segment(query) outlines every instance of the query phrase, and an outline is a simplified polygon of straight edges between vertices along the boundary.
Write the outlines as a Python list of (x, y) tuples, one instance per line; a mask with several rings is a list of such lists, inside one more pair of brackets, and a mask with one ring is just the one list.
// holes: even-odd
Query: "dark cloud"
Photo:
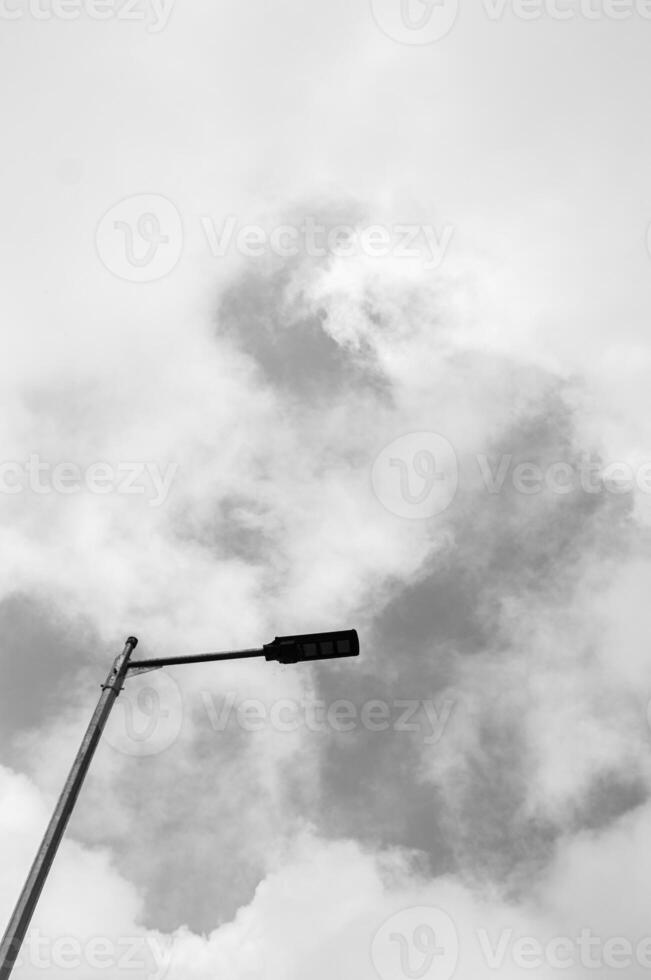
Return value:
[(19, 732), (39, 728), (58, 715), (69, 700), (68, 686), (77, 678), (80, 666), (88, 663), (89, 652), (96, 647), (95, 639), (88, 625), (72, 622), (59, 615), (53, 606), (37, 597), (19, 594), (0, 601), (0, 643), (2, 651), (3, 681), (0, 687), (0, 743), (5, 763), (10, 763), (13, 750), (11, 737)]
[[(118, 867), (146, 896), (146, 925), (169, 931), (188, 923), (194, 931), (207, 932), (233, 917), (239, 907), (248, 903), (269, 866), (269, 845), (272, 840), (274, 849), (297, 832), (300, 819), (307, 809), (306, 789), (292, 778), (291, 766), (300, 766), (295, 754), (283, 777), (283, 763), (279, 763), (280, 785), (285, 787), (280, 801), (270, 792), (264, 768), (267, 763), (253, 734), (239, 726), (234, 712), (222, 729), (215, 730), (199, 697), (186, 703), (186, 709), (195, 716), (196, 727), (193, 736), (189, 725), (182, 738), (168, 751), (141, 760), (129, 759), (114, 789), (128, 821), (128, 827), (103, 828), (103, 840), (109, 838)], [(265, 739), (284, 738), (267, 730)], [(221, 708), (223, 693), (215, 696), (215, 705)]]
[[(523, 614), (552, 619), (569, 604), (585, 561), (625, 549), (630, 537), (630, 498), (604, 493), (522, 495), (508, 481), (500, 493), (490, 494), (471, 477), (472, 458), (462, 459), (461, 491), (443, 520), (452, 533), (452, 546), (433, 552), (412, 581), (387, 583), (387, 600), (372, 619), (360, 608), (360, 621), (365, 623), (363, 660), (316, 670), (317, 698), (329, 705), (342, 698), (360, 706), (375, 698), (394, 706), (405, 700), (440, 702), (449, 690), (463, 692), (468, 664), (475, 663), (478, 676), (512, 657), (524, 666), (533, 655), (510, 628), (504, 605), (514, 598)], [(307, 817), (325, 837), (349, 837), (378, 848), (398, 846), (417, 851), (431, 875), (454, 871), (477, 882), (488, 880), (509, 893), (527, 883), (547, 862), (563, 827), (526, 811), (524, 805), (532, 770), (526, 731), (507, 696), (487, 685), (477, 718), (460, 720), (477, 730), (457, 771), (440, 782), (424, 772), (438, 745), (422, 743), (428, 720), (421, 717), (420, 732), (370, 732), (359, 725), (351, 734), (309, 733), (310, 748), (318, 753), (317, 795), (296, 776), (301, 766), (279, 766), (285, 819), (274, 829), (279, 839)], [(207, 929), (247, 902), (265, 871), (265, 855), (255, 849), (256, 827), (278, 815), (251, 763), (251, 736), (231, 727), (223, 733), (199, 734), (185, 772), (180, 757), (173, 769), (179, 775), (171, 786), (164, 762), (147, 771), (149, 791), (144, 795), (133, 775), (121, 789), (139, 815), (142, 855), (147, 854), (145, 835), (162, 835), (168, 846), (159, 856), (154, 888), (149, 867), (124, 847), (123, 862), (141, 885), (148, 884), (150, 922), (169, 929), (187, 920), (194, 929)], [(265, 381), (278, 389), (281, 398), (326, 406), (324, 396), (345, 398), (348, 387), (359, 383), (383, 398), (369, 350), (356, 359), (323, 330), (324, 316), (301, 317), (284, 301), (292, 269), (247, 271), (224, 295), (218, 325), (259, 366)], [(492, 461), (507, 453), (513, 461), (547, 465), (564, 460), (574, 466), (587, 448), (578, 444), (571, 395), (561, 381), (536, 369), (495, 362), (488, 355), (456, 356), (450, 370), (466, 373), (468, 382), (488, 371), (512, 393), (512, 424), (486, 449)], [(260, 502), (231, 498), (221, 503), (213, 526), (215, 549), (255, 562), (265, 561), (265, 538), (247, 525), (246, 514), (260, 515)], [(642, 789), (632, 783), (625, 792), (613, 795), (595, 788), (576, 826), (607, 822), (640, 802)], [(236, 775), (243, 770), (250, 776), (246, 790)], [(167, 880), (178, 882), (173, 895), (164, 888)], [(504, 671), (506, 686), (520, 680)]]
[[(301, 291), (295, 280), (306, 273), (312, 276), (332, 262), (331, 256), (307, 256), (304, 252), (292, 260), (254, 259), (222, 294), (217, 317), (218, 336), (228, 338), (258, 366), (265, 382), (280, 390), (287, 397), (293, 397), (310, 405), (349, 396), (359, 389), (368, 390), (385, 399), (389, 397), (389, 387), (368, 344), (363, 344), (357, 349), (339, 344), (324, 327), (329, 314), (325, 306), (315, 312), (305, 312)], [(329, 206), (313, 219), (324, 229), (330, 230), (343, 224), (352, 226), (361, 219), (360, 209), (352, 206), (346, 207)], [(284, 220), (299, 229), (307, 214), (297, 210)], [(369, 306), (369, 316), (380, 318)], [(314, 209), (308, 212), (314, 217)]]
[[(507, 480), (501, 492), (492, 495), (477, 482), (476, 459), (461, 456), (461, 489), (440, 523), (451, 533), (449, 547), (435, 546), (410, 580), (386, 580), (359, 608), (364, 653), (361, 661), (306, 669), (316, 681), (315, 697), (328, 706), (343, 698), (360, 708), (375, 698), (392, 707), (391, 728), (375, 733), (358, 724), (352, 733), (306, 732), (297, 749), (274, 756), (272, 792), (256, 740), (234, 722), (214, 732), (205, 720), (160, 756), (128, 760), (112, 786), (120, 818), (113, 826), (88, 816), (97, 804), (97, 785), (91, 779), (73, 829), (81, 841), (110, 844), (120, 870), (146, 894), (146, 924), (168, 930), (186, 923), (199, 932), (212, 929), (248, 902), (269, 867), (269, 850), (310, 822), (327, 838), (351, 838), (376, 848), (399, 846), (418, 853), (421, 868), (434, 875), (452, 871), (475, 882), (489, 881), (508, 893), (526, 886), (548, 860), (558, 837), (567, 828), (524, 807), (532, 775), (531, 746), (518, 708), (518, 686), (536, 666), (536, 651), (504, 611), (515, 602), (519, 617), (550, 623), (569, 607), (586, 562), (625, 551), (630, 541), (630, 498), (605, 492), (523, 495)], [(261, 382), (275, 389), (281, 412), (325, 414), (331, 400), (347, 402), (353, 392), (365, 391), (370, 405), (390, 405), (390, 385), (380, 374), (371, 348), (349, 350), (336, 343), (324, 327), (327, 311), (307, 315), (286, 299), (293, 266), (256, 267), (245, 272), (223, 296), (217, 326), (259, 369)], [(494, 464), (506, 453), (513, 462), (576, 464), (588, 447), (580, 446), (568, 387), (549, 374), (482, 354), (449, 356), (449, 371), (471, 391), (474, 377), (492, 378), (513, 404), (509, 422), (484, 450)], [(282, 567), (284, 529), (274, 523), (269, 503), (247, 492), (218, 498), (209, 517), (187, 514), (182, 521), (182, 537), (199, 539), (218, 561), (231, 556), (249, 565)], [(18, 682), (25, 691), (38, 664), (39, 674), (31, 724), (37, 724), (52, 703), (61, 663), (76, 667), (69, 628), (40, 625), (32, 603), (5, 603), (6, 635), (24, 638)], [(399, 731), (400, 702), (430, 702), (438, 708), (449, 695), (455, 697), (455, 722), (472, 732), (460, 756), (443, 776), (431, 771), (440, 746), (431, 740), (431, 718), (418, 714), (418, 731)], [(604, 826), (646, 798), (643, 783), (599, 772), (574, 816), (574, 829)], [(478, 699), (473, 717), (463, 715), (463, 694), (469, 683)], [(44, 643), (51, 651), (52, 672), (42, 670)], [(284, 735), (268, 730), (268, 747), (280, 746)], [(381, 317), (369, 310), (369, 319), (382, 330)], [(356, 459), (360, 471), (372, 461)]]
[(180, 540), (194, 542), (201, 547), (210, 550), (217, 559), (232, 559), (253, 565), (262, 564), (270, 559), (278, 549), (279, 529), (269, 506), (259, 498), (244, 494), (219, 494), (219, 489), (215, 488), (215, 502), (202, 517), (184, 511), (175, 519), (175, 532)]
[[(365, 640), (365, 659), (359, 669), (319, 670), (319, 696), (330, 704), (342, 697), (361, 705), (365, 700), (430, 699), (436, 704), (447, 689), (463, 690), (469, 668), (487, 679), (478, 718), (461, 722), (477, 726), (477, 747), (469, 748), (459, 773), (441, 784), (423, 779), (423, 761), (437, 753), (437, 746), (424, 747), (421, 734), (359, 732), (343, 735), (323, 747), (323, 806), (313, 813), (323, 833), (351, 837), (380, 846), (402, 846), (425, 851), (432, 875), (452, 870), (479, 880), (487, 878), (508, 892), (545, 864), (556, 840), (568, 828), (526, 813), (524, 805), (532, 776), (528, 733), (523, 718), (514, 716), (511, 685), (521, 684), (528, 665), (534, 674), (536, 650), (522, 645), (522, 629), (512, 634), (502, 609), (514, 598), (522, 615), (553, 624), (560, 610), (571, 608), (576, 583), (586, 562), (598, 555), (624, 553), (630, 545), (630, 498), (607, 493), (525, 496), (506, 485), (503, 492), (493, 496), (480, 489), (461, 494), (448, 516), (455, 545), (441, 556), (434, 554), (425, 573), (401, 587), (372, 624)], [(513, 454), (513, 460), (547, 464), (554, 461), (578, 462), (572, 414), (552, 378), (540, 404), (528, 410), (492, 448), (492, 455)], [(599, 777), (576, 820), (577, 827), (602, 826), (643, 801), (647, 791), (633, 778), (615, 783), (609, 772)], [(488, 672), (511, 660), (523, 670), (502, 673), (506, 690), (495, 692)], [(568, 649), (568, 658), (580, 652)]]

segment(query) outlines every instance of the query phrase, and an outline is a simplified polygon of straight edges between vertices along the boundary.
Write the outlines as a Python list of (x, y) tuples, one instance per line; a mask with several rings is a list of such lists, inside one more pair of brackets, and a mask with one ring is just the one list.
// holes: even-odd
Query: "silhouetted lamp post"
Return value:
[(7, 980), (13, 969), (46, 880), (112, 708), (123, 687), (129, 672), (138, 672), (176, 665), (264, 657), (268, 661), (290, 664), (357, 656), (359, 652), (358, 634), (355, 630), (279, 637), (261, 648), (191, 656), (132, 661), (131, 656), (138, 643), (137, 637), (129, 637), (121, 654), (117, 657), (102, 689), (100, 698), (82, 743), (0, 946), (0, 980)]

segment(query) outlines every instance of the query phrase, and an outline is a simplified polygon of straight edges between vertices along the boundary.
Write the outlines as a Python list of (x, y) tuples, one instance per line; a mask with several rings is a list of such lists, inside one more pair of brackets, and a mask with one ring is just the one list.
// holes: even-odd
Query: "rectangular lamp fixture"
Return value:
[(348, 657), (354, 657), (359, 655), (359, 640), (356, 630), (348, 630), (313, 634), (306, 634), (284, 637), (276, 637), (272, 643), (264, 645), (265, 656), (267, 661), (276, 661), (283, 664), (291, 664)]

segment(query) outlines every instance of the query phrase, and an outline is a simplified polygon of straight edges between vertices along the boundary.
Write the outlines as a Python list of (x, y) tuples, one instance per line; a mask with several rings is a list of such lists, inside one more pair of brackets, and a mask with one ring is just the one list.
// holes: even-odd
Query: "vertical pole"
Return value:
[(13, 969), (49, 872), (55, 857), (112, 708), (123, 686), (129, 666), (130, 657), (138, 642), (135, 637), (129, 637), (123, 651), (116, 659), (105, 683), (97, 706), (44, 837), (0, 946), (0, 980), (8, 980)]

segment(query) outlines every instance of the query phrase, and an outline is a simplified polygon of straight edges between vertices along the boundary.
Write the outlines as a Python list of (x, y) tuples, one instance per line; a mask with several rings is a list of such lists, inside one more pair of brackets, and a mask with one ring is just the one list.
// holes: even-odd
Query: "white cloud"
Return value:
[[(471, 462), (480, 451), (600, 452), (604, 459), (642, 465), (648, 448), (648, 262), (645, 243), (649, 137), (640, 128), (648, 86), (647, 38), (639, 23), (490, 22), (479, 7), (465, 9), (448, 39), (430, 48), (400, 47), (376, 29), (367, 6), (335, 3), (317, 10), (290, 0), (270, 12), (255, 2), (179, 6), (159, 36), (134, 23), (5, 22), (2, 45), (7, 82), (1, 93), (8, 147), (1, 197), (9, 354), (1, 359), (3, 461), (22, 461), (34, 452), (53, 462), (142, 461), (179, 466), (168, 499), (159, 509), (138, 496), (2, 495), (0, 596), (22, 592), (43, 599), (72, 622), (85, 621), (98, 639), (91, 657), (100, 675), (122, 634), (139, 632), (143, 649), (162, 653), (254, 644), (284, 630), (361, 624), (367, 645), (359, 676), (365, 686), (433, 684), (420, 644), (447, 658), (462, 703), (441, 743), (418, 752), (413, 777), (439, 787), (446, 840), (465, 871), (517, 824), (548, 848), (529, 854), (529, 838), (505, 841), (526, 871), (554, 862), (534, 897), (523, 886), (510, 906), (498, 893), (513, 868), (494, 870), (493, 893), (477, 896), (457, 880), (426, 880), (403, 855), (302, 834), (304, 811), (319, 807), (328, 743), (268, 733), (231, 753), (196, 713), (207, 676), (197, 669), (178, 675), (186, 716), (174, 746), (143, 768), (105, 748), (96, 761), (75, 833), (106, 845), (100, 852), (69, 841), (39, 915), (39, 927), (59, 936), (136, 936), (158, 897), (136, 891), (156, 861), (162, 836), (143, 846), (137, 870), (124, 857), (138, 807), (171, 836), (156, 810), (198, 787), (207, 744), (226, 778), (197, 797), (187, 846), (209, 857), (218, 812), (233, 865), (251, 851), (262, 883), (248, 905), (206, 938), (185, 930), (176, 933), (174, 977), (375, 975), (370, 953), (373, 930), (400, 908), (439, 904), (465, 934), (481, 927), (544, 936), (592, 923), (606, 935), (643, 931), (645, 810), (606, 827), (648, 791), (648, 564), (639, 530), (651, 513), (648, 495), (636, 492), (632, 514), (605, 507), (592, 519), (544, 496), (487, 498)], [(427, 272), (420, 260), (358, 258), (288, 264), (214, 259), (205, 240), (200, 216), (272, 222), (308, 210), (370, 223), (410, 222), (455, 228), (442, 268)], [(9, 910), (85, 721), (89, 678), (79, 675), (41, 731), (9, 740), (34, 782), (1, 769), (2, 909)], [(377, 452), (404, 433), (428, 430), (447, 436), (461, 460), (464, 492), (438, 524), (404, 521), (384, 509), (371, 490), (370, 469)], [(117, 279), (100, 263), (94, 240), (98, 221), (118, 200), (138, 193), (169, 196), (184, 222), (180, 264), (161, 281), (142, 285)], [(389, 665), (375, 626), (395, 598), (429, 582), (448, 586), (451, 636), (435, 622), (426, 637), (392, 606), (400, 650)], [(333, 370), (322, 345), (308, 349), (307, 368), (324, 381), (317, 400), (267, 369), (255, 344), (267, 329), (271, 352), (300, 352), (310, 318), (321, 318), (319, 340), (338, 344)], [(222, 672), (214, 689), (267, 698), (317, 696), (306, 675), (246, 666)], [(477, 619), (489, 639), (463, 662), (463, 589), (483, 575)], [(538, 442), (522, 421), (553, 418), (544, 397), (557, 386), (569, 426)], [(223, 300), (234, 291), (240, 303), (234, 334), (225, 337)], [(461, 967), (479, 977), (486, 966), (471, 943)], [(366, 769), (342, 803), (359, 813)], [(166, 911), (176, 926), (183, 918), (185, 892)], [(287, 788), (288, 771), (303, 795), (297, 803)], [(144, 802), (133, 788), (138, 780), (152, 786)], [(396, 777), (389, 751), (380, 775)], [(4, 667), (11, 667), (11, 638), (5, 638)], [(279, 294), (263, 292), (287, 274)], [(460, 554), (467, 579), (454, 574)]]

